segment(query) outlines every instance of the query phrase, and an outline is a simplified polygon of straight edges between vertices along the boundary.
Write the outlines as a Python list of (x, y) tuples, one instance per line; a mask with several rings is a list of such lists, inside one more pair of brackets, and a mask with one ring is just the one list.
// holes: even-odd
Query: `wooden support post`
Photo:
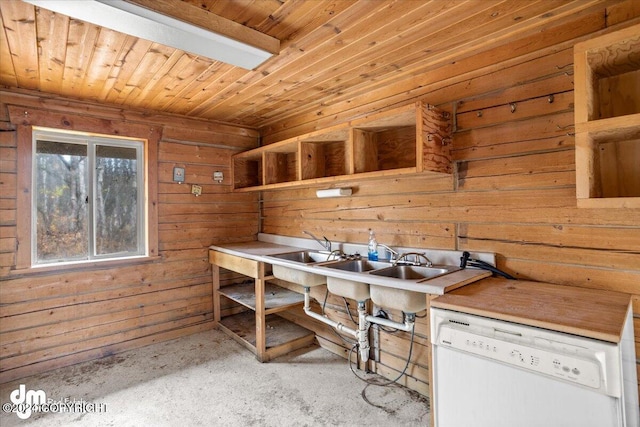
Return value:
[(214, 325), (217, 326), (221, 318), (220, 309), (220, 296), (219, 292), (220, 286), (220, 268), (218, 265), (212, 264), (212, 289), (213, 307)]
[(266, 330), (265, 307), (265, 300), (264, 296), (265, 290), (265, 267), (264, 263), (260, 262), (258, 264), (258, 273), (255, 279), (255, 307), (256, 329), (256, 341), (255, 345), (256, 349), (256, 357), (260, 362), (264, 362), (268, 360), (266, 357)]

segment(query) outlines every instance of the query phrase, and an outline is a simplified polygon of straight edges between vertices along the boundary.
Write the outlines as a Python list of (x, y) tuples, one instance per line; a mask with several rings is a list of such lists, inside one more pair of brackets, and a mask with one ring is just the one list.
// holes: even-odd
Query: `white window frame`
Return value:
[[(31, 268), (91, 263), (98, 261), (123, 260), (149, 257), (148, 220), (146, 198), (148, 182), (145, 153), (145, 140), (138, 138), (115, 137), (107, 135), (39, 127), (34, 126), (32, 133), (32, 172), (31, 181), (33, 190), (31, 200)], [(36, 165), (37, 153), (37, 140), (46, 139), (50, 141), (83, 145), (87, 147), (88, 175), (88, 189), (90, 193), (86, 196), (90, 198), (88, 217), (89, 237), (87, 258), (80, 260), (53, 260), (37, 261), (37, 216), (34, 212), (37, 201), (37, 169)], [(96, 254), (96, 213), (95, 206), (96, 186), (95, 173), (96, 149), (97, 145), (131, 148), (135, 148), (137, 164), (137, 214), (138, 218), (137, 237), (138, 247), (136, 253), (129, 253), (119, 256), (115, 254), (100, 255)]]

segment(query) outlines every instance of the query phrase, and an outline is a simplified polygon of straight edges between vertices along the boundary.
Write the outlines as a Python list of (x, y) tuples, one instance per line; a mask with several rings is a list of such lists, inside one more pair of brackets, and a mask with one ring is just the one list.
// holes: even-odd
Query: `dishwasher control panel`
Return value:
[[(473, 354), (532, 371), (597, 389), (601, 387), (601, 374), (599, 366), (596, 362), (558, 351), (550, 351), (545, 349), (530, 347), (513, 341), (484, 336), (479, 334), (459, 329), (453, 324), (440, 326), (437, 338), (437, 344)], [(502, 332), (496, 329), (496, 334)]]

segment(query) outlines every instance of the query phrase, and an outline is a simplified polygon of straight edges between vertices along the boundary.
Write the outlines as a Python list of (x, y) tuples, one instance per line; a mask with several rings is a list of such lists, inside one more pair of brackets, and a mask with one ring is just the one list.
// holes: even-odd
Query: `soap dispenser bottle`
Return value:
[(373, 261), (378, 261), (377, 243), (374, 231), (370, 230), (369, 240), (368, 245), (368, 260)]

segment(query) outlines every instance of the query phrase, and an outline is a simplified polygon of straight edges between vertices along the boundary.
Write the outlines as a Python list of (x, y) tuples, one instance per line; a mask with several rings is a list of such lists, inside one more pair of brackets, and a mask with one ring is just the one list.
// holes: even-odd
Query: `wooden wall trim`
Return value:
[(16, 125), (17, 139), (17, 190), (16, 198), (17, 210), (22, 213), (16, 217), (17, 224), (17, 228), (16, 232), (17, 236), (16, 269), (27, 269), (31, 267), (31, 249), (32, 191), (31, 187), (32, 183), (32, 126), (28, 124)]
[(162, 134), (162, 129), (158, 127), (154, 127), (149, 130), (146, 144), (145, 145), (146, 154), (145, 158), (146, 194), (146, 200), (145, 207), (147, 211), (146, 232), (147, 236), (148, 256), (152, 258), (159, 255), (158, 218), (159, 220), (158, 185), (158, 160), (159, 146)]
[(10, 104), (34, 108), (47, 111), (52, 110), (58, 110), (80, 115), (96, 117), (106, 119), (124, 121), (171, 128), (181, 129), (180, 134), (191, 131), (198, 132), (208, 132), (210, 136), (217, 133), (236, 137), (231, 140), (246, 148), (252, 148), (261, 135), (256, 129), (234, 125), (226, 123), (158, 112), (149, 110), (138, 110), (113, 107), (103, 104), (98, 104), (80, 100), (76, 100), (55, 95), (21, 89), (10, 88), (4, 90), (0, 89), (0, 103)]
[(116, 136), (149, 139), (156, 133), (156, 140), (159, 140), (158, 133), (160, 131), (152, 126), (133, 123), (129, 123), (121, 119), (112, 119), (96, 118), (89, 116), (72, 113), (62, 110), (48, 110), (18, 105), (7, 104), (10, 121), (15, 125), (48, 127), (57, 129), (83, 132), (98, 133)]

